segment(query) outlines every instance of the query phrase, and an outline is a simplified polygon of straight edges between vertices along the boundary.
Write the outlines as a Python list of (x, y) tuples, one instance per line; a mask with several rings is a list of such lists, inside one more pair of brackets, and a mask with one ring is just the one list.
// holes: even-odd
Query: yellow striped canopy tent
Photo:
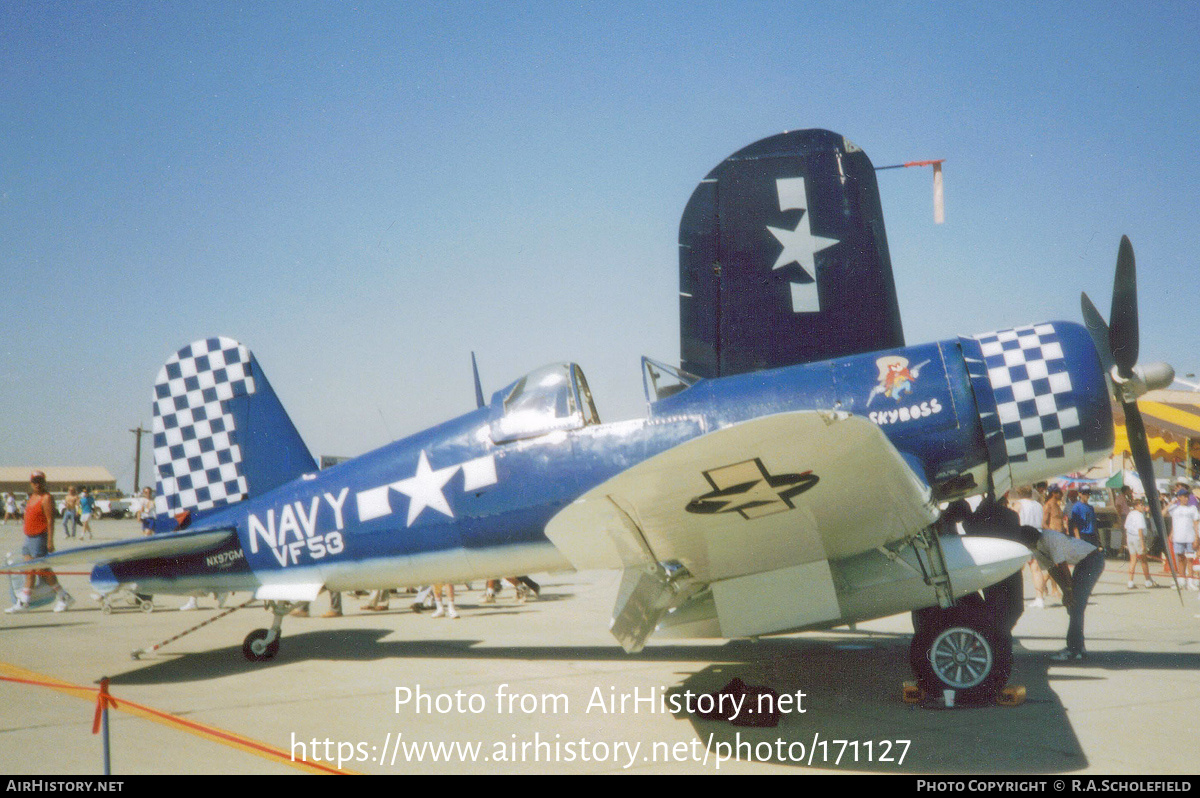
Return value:
[[(1185, 453), (1194, 458), (1200, 458), (1200, 392), (1160, 390), (1147, 393), (1137, 401), (1146, 429), (1151, 454), (1154, 458), (1181, 464), (1187, 469)], [(1122, 409), (1118, 405), (1114, 408), (1115, 434), (1114, 455), (1130, 454), (1129, 444)]]

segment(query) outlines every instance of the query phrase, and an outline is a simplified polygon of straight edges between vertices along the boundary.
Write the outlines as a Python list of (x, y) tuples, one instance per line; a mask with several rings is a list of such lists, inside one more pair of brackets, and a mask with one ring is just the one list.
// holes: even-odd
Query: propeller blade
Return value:
[(1087, 328), (1092, 338), (1106, 375), (1110, 374), (1114, 364), (1110, 343), (1110, 336), (1109, 327), (1086, 293), (1081, 293), (1082, 314)]
[(1163, 546), (1164, 556), (1169, 566), (1174, 584), (1182, 604), (1182, 594), (1171, 557), (1171, 543), (1167, 536), (1154, 476), (1152, 460), (1148, 445), (1144, 424), (1136, 403), (1122, 403), (1130, 447), (1138, 472), (1141, 477), (1154, 527)]
[[(1122, 236), (1119, 246), (1109, 321), (1107, 325), (1085, 292), (1081, 296), (1081, 305), (1086, 326), (1094, 342), (1102, 364), (1108, 374), (1115, 367), (1122, 380), (1133, 378), (1139, 351), (1139, 341), (1136, 270), (1133, 248), (1127, 236)], [(1128, 401), (1120, 397), (1133, 395), (1117, 390), (1124, 412), (1130, 450), (1144, 486), (1152, 523), (1161, 543), (1181, 604), (1183, 600), (1171, 555), (1171, 544), (1167, 537), (1153, 471), (1153, 465), (1143, 421), (1135, 399)], [(1139, 371), (1141, 383), (1168, 384), (1175, 374), (1167, 363), (1146, 368), (1153, 374), (1148, 379), (1143, 371)]]
[(1128, 237), (1122, 236), (1119, 248), (1112, 300), (1112, 308), (1109, 316), (1110, 334), (1110, 348), (1115, 363), (1121, 376), (1127, 379), (1132, 373), (1132, 369), (1138, 360), (1139, 344), (1136, 272), (1133, 250)]

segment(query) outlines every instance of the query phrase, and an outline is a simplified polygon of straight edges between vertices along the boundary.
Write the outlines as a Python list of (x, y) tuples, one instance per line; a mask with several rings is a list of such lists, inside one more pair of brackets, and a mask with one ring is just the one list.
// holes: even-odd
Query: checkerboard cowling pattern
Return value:
[[(1019, 464), (1044, 462), (1083, 454), (1083, 430), (1062, 345), (1053, 324), (1040, 324), (977, 336), (995, 399), (1010, 466), (1016, 471), (1023, 470)], [(1014, 484), (1020, 481), (1019, 474), (1013, 473)]]
[(191, 343), (172, 356), (160, 371), (155, 384), (153, 431), (155, 461), (158, 478), (156, 509), (158, 514), (179, 512), (190, 509), (203, 510), (240, 500), (247, 494), (247, 484), (241, 468), (242, 459), (233, 417), (227, 410), (226, 402), (235, 396), (251, 394), (255, 391), (250, 352), (246, 347), (229, 338), (212, 338)]

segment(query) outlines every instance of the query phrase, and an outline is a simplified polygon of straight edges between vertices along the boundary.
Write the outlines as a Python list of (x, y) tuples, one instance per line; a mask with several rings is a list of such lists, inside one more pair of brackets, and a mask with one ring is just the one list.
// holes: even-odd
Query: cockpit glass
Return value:
[(568, 364), (556, 364), (538, 369), (521, 379), (504, 402), (506, 418), (540, 419), (566, 418), (576, 412)]
[(528, 374), (516, 383), (503, 401), (503, 415), (493, 425), (493, 439), (499, 442), (529, 437), (557, 430), (573, 429), (590, 424), (600, 423), (579, 366), (568, 363), (560, 363), (542, 367)]

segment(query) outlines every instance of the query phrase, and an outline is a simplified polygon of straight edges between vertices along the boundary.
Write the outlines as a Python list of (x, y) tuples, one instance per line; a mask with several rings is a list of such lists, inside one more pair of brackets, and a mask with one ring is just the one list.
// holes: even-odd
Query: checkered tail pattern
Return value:
[(248, 493), (235, 421), (228, 404), (232, 398), (255, 393), (252, 356), (246, 347), (229, 338), (219, 337), (196, 341), (181, 349), (167, 361), (159, 373), (154, 386), (153, 427), (154, 454), (157, 477), (156, 513), (174, 515), (186, 510), (205, 510), (242, 500)]

